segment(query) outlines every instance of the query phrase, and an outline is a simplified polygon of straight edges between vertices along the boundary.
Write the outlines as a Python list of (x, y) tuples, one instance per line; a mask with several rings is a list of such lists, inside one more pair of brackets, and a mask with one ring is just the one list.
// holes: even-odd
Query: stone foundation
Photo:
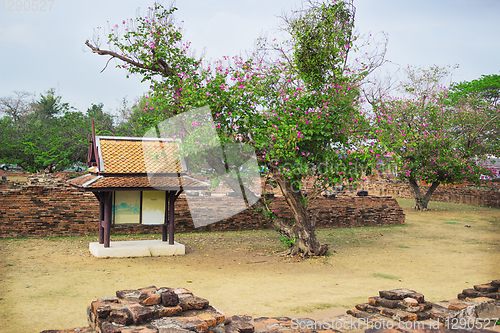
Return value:
[(495, 280), (490, 283), (481, 285), (475, 285), (473, 289), (466, 289), (458, 295), (458, 300), (444, 301), (433, 303), (424, 300), (424, 295), (415, 291), (406, 289), (398, 289), (387, 291), (380, 291), (378, 297), (370, 297), (367, 303), (357, 304), (355, 308), (347, 311), (347, 313), (357, 318), (363, 318), (367, 320), (385, 322), (384, 327), (397, 327), (402, 322), (418, 322), (418, 325), (428, 327), (438, 327), (464, 329), (474, 329), (474, 332), (479, 332), (475, 329), (483, 328), (490, 329), (496, 326), (495, 320), (500, 319), (500, 295), (499, 291), (500, 280)]
[[(290, 331), (299, 324), (287, 317), (275, 318), (262, 317), (258, 318), (242, 315), (228, 316), (223, 312), (209, 305), (209, 300), (193, 295), (189, 290), (182, 288), (158, 288), (152, 286), (135, 290), (122, 290), (116, 292), (116, 296), (100, 298), (92, 302), (87, 311), (89, 327), (58, 331), (54, 330), (46, 330), (41, 333), (86, 332), (111, 333), (257, 333), (285, 332)], [(319, 330), (303, 329), (302, 333), (313, 333)], [(339, 332), (327, 328), (324, 333)], [(302, 321), (310, 321), (310, 319), (302, 319)]]
[(170, 245), (168, 241), (156, 240), (139, 240), (135, 241), (114, 241), (110, 242), (110, 247), (104, 247), (104, 244), (100, 244), (97, 242), (93, 242), (89, 243), (89, 252), (96, 257), (103, 258), (114, 258), (133, 257), (174, 256), (185, 255), (185, 247), (184, 245), (174, 241), (174, 244)]
[(495, 300), (500, 300), (500, 290), (499, 292), (500, 284), (500, 280), (495, 280), (490, 283), (479, 285), (475, 285), (473, 289), (465, 289), (456, 296), (460, 300), (470, 301), (477, 298), (489, 298)]
[[(380, 291), (378, 297), (370, 297), (368, 303), (358, 304), (355, 308), (346, 312), (354, 317), (343, 315), (331, 318), (326, 321), (316, 321), (306, 318), (301, 319), (284, 317), (273, 318), (263, 317), (255, 318), (245, 315), (230, 316), (210, 305), (208, 300), (194, 295), (189, 290), (182, 288), (159, 288), (152, 286), (135, 290), (121, 290), (116, 292), (116, 296), (100, 298), (92, 302), (87, 309), (89, 327), (60, 330), (46, 330), (40, 333), (88, 332), (111, 333), (297, 333), (332, 333), (366, 330), (366, 332), (420, 333), (429, 332), (489, 332), (496, 324), (492, 318), (500, 318), (500, 301), (493, 298), (478, 297), (472, 300), (431, 302), (425, 301), (424, 295), (408, 289), (398, 289), (387, 291)], [(473, 287), (479, 292), (498, 292), (499, 279), (490, 283)]]

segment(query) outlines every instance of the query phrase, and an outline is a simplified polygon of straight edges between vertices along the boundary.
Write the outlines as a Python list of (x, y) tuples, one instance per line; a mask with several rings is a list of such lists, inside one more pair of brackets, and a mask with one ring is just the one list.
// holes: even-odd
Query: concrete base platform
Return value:
[(141, 241), (124, 241), (110, 242), (110, 248), (105, 248), (103, 244), (96, 242), (89, 243), (89, 251), (96, 257), (102, 258), (117, 257), (138, 257), (161, 256), (185, 255), (185, 245), (175, 242), (173, 246), (168, 244), (170, 243), (159, 240), (143, 240)]

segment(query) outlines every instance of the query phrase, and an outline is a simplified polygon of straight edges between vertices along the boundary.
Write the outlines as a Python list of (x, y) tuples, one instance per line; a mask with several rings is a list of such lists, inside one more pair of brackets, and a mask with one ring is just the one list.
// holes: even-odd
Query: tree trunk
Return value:
[[(299, 189), (294, 187), (288, 179), (283, 179), (277, 175), (277, 180), (288, 205), (291, 209), (295, 224), (291, 226), (285, 221), (279, 217), (273, 215), (270, 222), (273, 228), (293, 243), (290, 249), (282, 253), (285, 255), (320, 256), (325, 255), (328, 249), (327, 245), (322, 245), (316, 240), (314, 224), (316, 219), (309, 220), (306, 208), (302, 200), (302, 195)], [(220, 174), (224, 174), (225, 166), (223, 162), (217, 157), (210, 153), (207, 153), (207, 163)], [(235, 191), (238, 189), (244, 190), (247, 198), (257, 199), (254, 193), (250, 191), (247, 187), (242, 186), (236, 179), (229, 178), (225, 180), (229, 186)], [(259, 213), (261, 217), (266, 220), (271, 214), (269, 207), (262, 202), (262, 197), (253, 206)]]
[[(258, 198), (250, 189), (246, 187), (241, 185), (236, 179), (230, 178), (224, 179), (228, 185), (232, 190), (236, 192), (240, 190), (244, 191), (246, 198), (252, 201), (257, 201), (253, 206), (259, 214), (264, 220), (268, 219), (268, 215), (272, 215), (268, 207), (262, 202), (262, 198)], [(282, 235), (289, 239), (293, 239), (292, 230), (290, 225), (280, 218), (275, 216), (271, 219), (271, 223), (272, 227), (276, 230)], [(222, 175), (225, 171), (225, 166), (221, 159), (217, 157), (209, 151), (207, 154), (207, 161), (210, 166), (216, 170), (218, 174)]]
[(419, 185), (415, 179), (410, 177), (409, 182), (410, 186), (412, 189), (414, 196), (414, 201), (415, 205), (413, 209), (421, 211), (426, 211), (432, 194), (439, 185), (441, 183), (437, 181), (432, 183), (426, 193), (422, 198), (422, 196)]
[(328, 250), (328, 246), (325, 244), (320, 244), (317, 240), (315, 234), (315, 224), (316, 218), (309, 219), (307, 211), (300, 189), (287, 179), (278, 176), (277, 181), (288, 205), (291, 209), (295, 224), (292, 228), (292, 232), (293, 238), (288, 239), (293, 242), (291, 247), (282, 254), (286, 255), (315, 256), (323, 256)]

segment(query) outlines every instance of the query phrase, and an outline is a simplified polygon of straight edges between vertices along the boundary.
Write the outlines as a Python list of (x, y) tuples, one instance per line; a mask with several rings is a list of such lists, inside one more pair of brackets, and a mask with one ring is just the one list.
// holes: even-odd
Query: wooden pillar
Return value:
[(174, 245), (174, 212), (175, 192), (173, 191), (169, 191), (168, 199), (169, 201), (169, 239), (169, 243), (170, 245)]
[(169, 191), (165, 191), (165, 206), (164, 219), (164, 223), (162, 226), (162, 241), (166, 242), (168, 239), (168, 229), (169, 223), (168, 225), (169, 219), (169, 198), (170, 196)]
[(104, 225), (103, 227), (104, 219), (104, 208), (105, 206), (104, 201), (104, 197), (102, 194), (102, 192), (99, 192), (99, 197), (98, 195), (99, 203), (99, 244), (104, 244)]
[(112, 192), (105, 192), (107, 193), (103, 196), (104, 198), (104, 247), (106, 248), (110, 247), (110, 233), (111, 225), (112, 203)]
[(99, 209), (98, 226), (99, 244), (103, 244), (104, 242), (104, 206), (105, 208), (104, 196), (103, 192), (93, 192), (94, 196), (95, 195), (99, 202)]

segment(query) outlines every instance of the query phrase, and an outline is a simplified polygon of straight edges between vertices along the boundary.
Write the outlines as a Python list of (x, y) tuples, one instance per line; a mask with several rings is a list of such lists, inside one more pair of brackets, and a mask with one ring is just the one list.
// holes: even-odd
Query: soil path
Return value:
[[(116, 290), (133, 289), (154, 285), (158, 287), (184, 287), (209, 300), (212, 305), (229, 314), (246, 314), (254, 316), (272, 316), (307, 317), (319, 320), (337, 315), (383, 290), (405, 287), (422, 292), (430, 302), (454, 298), (462, 289), (500, 278), (500, 210), (478, 207), (431, 202), (432, 212), (416, 213), (410, 210), (411, 200), (400, 200), (407, 215), (407, 223), (402, 226), (318, 230), (318, 240), (329, 244), (334, 251), (329, 257), (314, 259), (281, 258), (272, 252), (283, 248), (275, 231), (179, 234), (176, 239), (187, 246), (186, 256), (112, 259), (97, 259), (88, 253), (88, 242), (96, 241), (96, 237), (75, 237), (44, 239), (12, 239), (0, 240), (0, 332), (38, 332), (45, 329), (60, 329), (86, 326), (85, 308), (96, 298), (113, 295)], [(115, 240), (158, 238), (158, 234), (145, 236), (114, 236)]]

